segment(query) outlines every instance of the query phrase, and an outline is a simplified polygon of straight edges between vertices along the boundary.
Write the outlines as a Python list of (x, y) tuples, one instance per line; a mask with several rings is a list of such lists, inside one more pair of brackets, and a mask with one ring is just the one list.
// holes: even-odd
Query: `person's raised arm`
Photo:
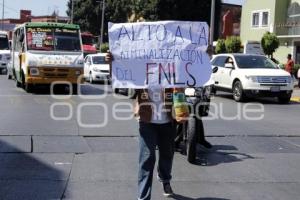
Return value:
[(113, 56), (109, 50), (108, 50), (105, 57), (105, 63), (106, 61), (109, 65), (110, 78), (112, 75), (112, 66)]

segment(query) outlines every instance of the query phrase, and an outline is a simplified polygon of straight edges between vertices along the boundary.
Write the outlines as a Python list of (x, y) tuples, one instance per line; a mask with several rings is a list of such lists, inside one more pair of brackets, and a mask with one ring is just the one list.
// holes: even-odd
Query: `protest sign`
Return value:
[(209, 30), (206, 22), (172, 21), (158, 21), (156, 22), (122, 23), (117, 24), (109, 23), (109, 47), (114, 59), (112, 63), (112, 83), (114, 88), (142, 88), (157, 87), (166, 88), (197, 87), (202, 86), (210, 79), (211, 71), (210, 59), (206, 52), (208, 44), (208, 38)]

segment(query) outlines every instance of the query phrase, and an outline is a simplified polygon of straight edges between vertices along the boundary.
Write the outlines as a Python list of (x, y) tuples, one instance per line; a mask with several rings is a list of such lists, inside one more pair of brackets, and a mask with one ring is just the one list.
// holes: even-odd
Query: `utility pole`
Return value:
[(99, 45), (101, 51), (101, 47), (103, 43), (103, 36), (104, 22), (105, 7), (105, 0), (102, 0), (103, 4), (102, 5), (102, 12), (101, 27), (101, 33), (100, 38), (101, 36), (100, 41), (100, 47)]
[(70, 19), (71, 23), (72, 24), (73, 24), (73, 20), (74, 10), (74, 0), (71, 0), (71, 21)]
[(216, 0), (211, 0), (211, 14), (210, 18), (211, 16), (210, 23), (210, 33), (209, 44), (212, 45), (213, 45), (214, 28), (215, 20), (215, 6)]
[(3, 0), (2, 5), (3, 6), (2, 9), (2, 21), (1, 26), (2, 24), (2, 30), (4, 30), (4, 0)]

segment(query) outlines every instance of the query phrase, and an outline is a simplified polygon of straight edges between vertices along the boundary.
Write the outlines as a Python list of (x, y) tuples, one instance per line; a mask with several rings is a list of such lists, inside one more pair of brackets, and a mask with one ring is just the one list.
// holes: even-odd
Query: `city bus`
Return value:
[(29, 23), (25, 23), (15, 28), (13, 33), (12, 50), (12, 69), (14, 78), (15, 78), (17, 87), (23, 87), (27, 92), (31, 92), (37, 85), (49, 85), (55, 82), (65, 82), (69, 87), (73, 88), (73, 93), (77, 92), (78, 83), (82, 83), (81, 76), (83, 73), (83, 58), (82, 43), (80, 35), (80, 27), (77, 25), (60, 23), (38, 22), (31, 22)]

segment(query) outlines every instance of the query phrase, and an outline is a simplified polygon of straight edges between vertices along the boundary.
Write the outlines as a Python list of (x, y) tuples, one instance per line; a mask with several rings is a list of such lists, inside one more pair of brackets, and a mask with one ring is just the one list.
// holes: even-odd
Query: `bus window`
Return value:
[(26, 35), (27, 37), (27, 46), (28, 50), (37, 50), (52, 51), (54, 50), (54, 46), (53, 35), (52, 29), (47, 28), (47, 29), (32, 28), (28, 28), (27, 31)]
[(56, 29), (54, 33), (55, 41), (55, 49), (58, 51), (81, 51), (81, 48), (79, 36), (79, 32), (76, 30), (70, 30), (60, 29)]

